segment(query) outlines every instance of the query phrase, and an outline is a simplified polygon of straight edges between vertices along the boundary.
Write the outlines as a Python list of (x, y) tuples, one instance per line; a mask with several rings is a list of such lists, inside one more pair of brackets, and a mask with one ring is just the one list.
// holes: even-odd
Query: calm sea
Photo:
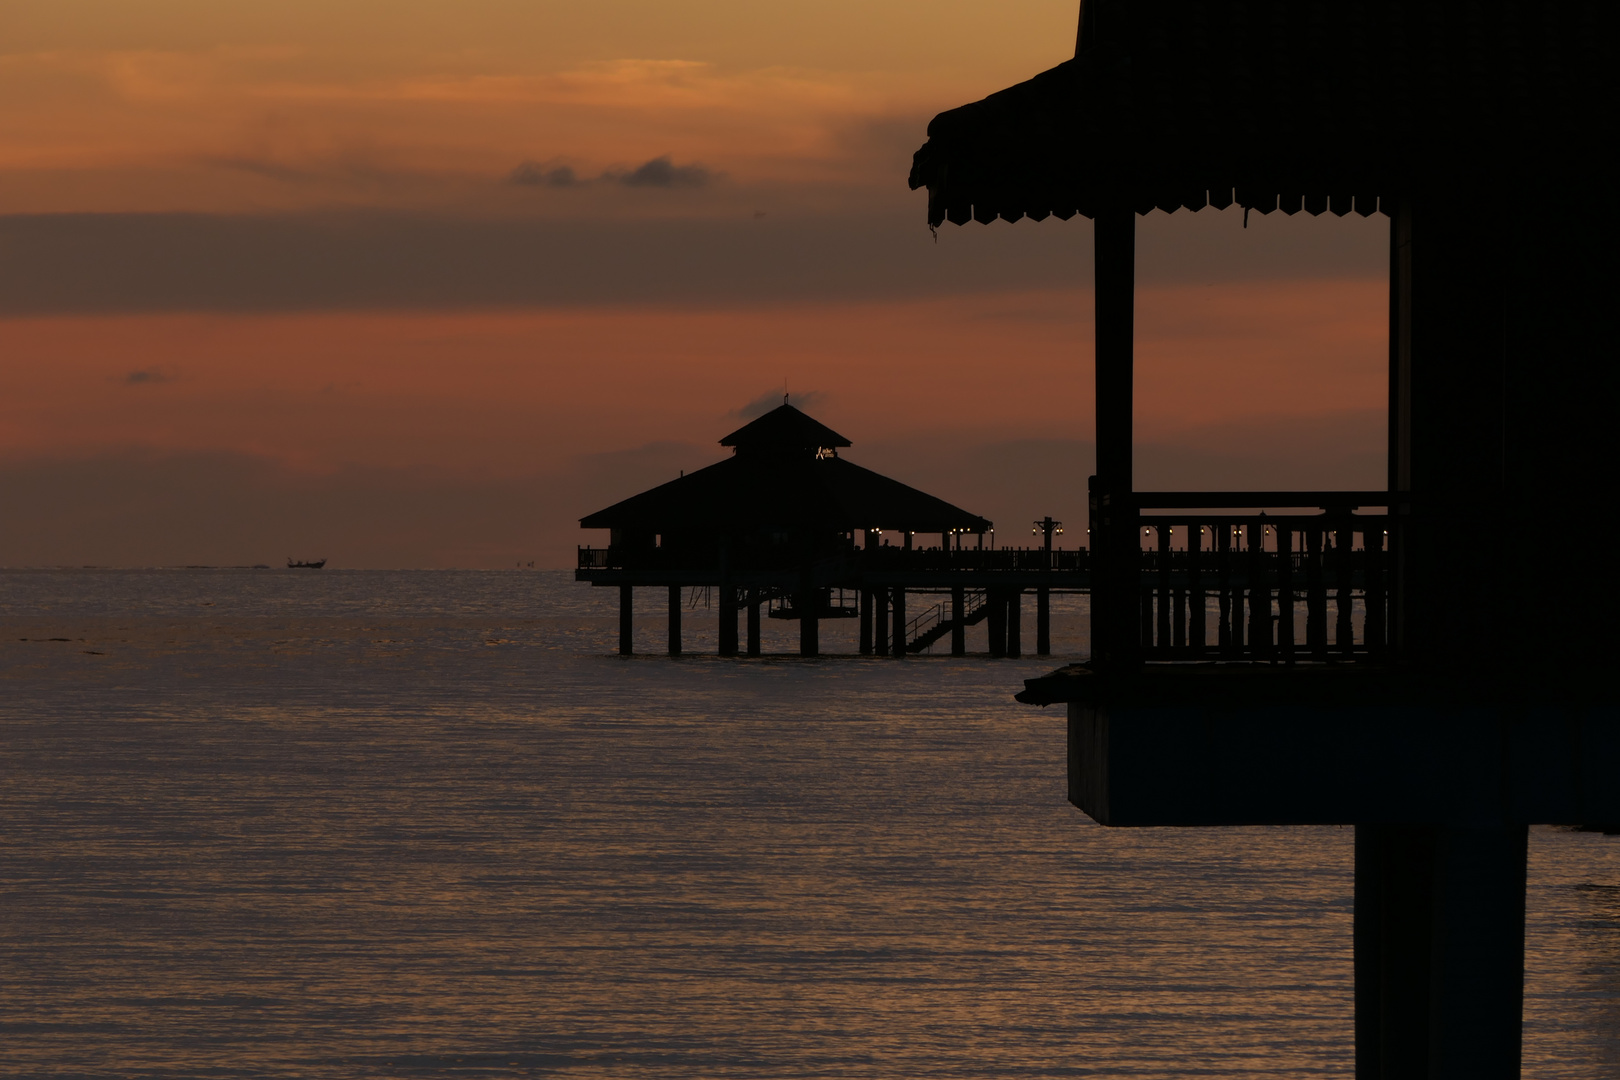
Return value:
[[(6, 1076), (1111, 1077), (1350, 1077), (1351, 831), (1344, 829), (1103, 830), (1064, 802), (1063, 714), (1014, 704), (1010, 694), (1051, 661), (615, 657), (615, 596), (549, 572), (80, 571), (0, 572), (0, 1072)], [(1532, 832), (1525, 1076), (1611, 1079), (1620, 1073), (1620, 839), (1541, 828)], [(1054, 647), (1071, 653), (1083, 646), (1081, 611), (1060, 604)], [(714, 621), (700, 600), (686, 618), (690, 648), (713, 650)], [(649, 595), (639, 644), (661, 647), (664, 619)], [(771, 624), (766, 647), (789, 651), (793, 624)], [(853, 645), (845, 623), (823, 633), (832, 649)]]

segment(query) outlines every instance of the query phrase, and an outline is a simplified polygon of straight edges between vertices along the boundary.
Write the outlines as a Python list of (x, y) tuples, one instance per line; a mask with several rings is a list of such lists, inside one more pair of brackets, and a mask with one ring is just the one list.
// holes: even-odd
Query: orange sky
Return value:
[[(23, 13), (0, 60), (0, 422), (0, 494), (22, 510), (0, 528), (0, 564), (272, 561), (294, 544), (344, 565), (566, 565), (578, 515), (703, 460), (752, 402), (785, 383), (806, 407), (856, 441), (850, 455), (996, 518), (1060, 511), (1078, 517), (1090, 426), (1089, 223), (927, 229), (904, 172), (929, 116), (1046, 68), (1073, 52), (1073, 3), (1004, 4), (993, 21), (971, 4), (290, 3), (250, 10), (238, 4), (45, 4)], [(1385, 346), (1384, 220), (1251, 218), (1207, 212), (1140, 219), (1138, 425), (1148, 471), (1169, 469), (1163, 482), (1241, 484), (1250, 467), (1376, 485)], [(967, 466), (1030, 442), (1012, 485)], [(371, 516), (340, 511), (386, 489), (390, 502)]]

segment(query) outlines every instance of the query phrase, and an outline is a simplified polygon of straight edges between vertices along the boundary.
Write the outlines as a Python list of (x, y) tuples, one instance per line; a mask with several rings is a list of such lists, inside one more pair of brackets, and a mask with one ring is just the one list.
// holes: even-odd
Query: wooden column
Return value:
[(1013, 588), (1008, 590), (1007, 599), (1007, 638), (1006, 655), (1012, 658), (1019, 658), (1021, 654), (1021, 600), (1022, 588)]
[(1356, 1080), (1517, 1080), (1520, 1074), (1527, 835), (1526, 826), (1356, 825), (1354, 941)]
[(874, 604), (874, 654), (881, 656), (889, 655), (889, 594), (887, 588), (877, 588), (873, 590)]
[(1097, 210), (1094, 225), (1096, 474), (1091, 491), (1094, 564), (1092, 591), (1092, 648), (1095, 663), (1110, 667), (1133, 666), (1139, 655), (1137, 579), (1139, 566), (1136, 514), (1132, 498), (1134, 280), (1134, 212), (1122, 198), (1116, 205)]
[(1266, 571), (1264, 546), (1265, 526), (1252, 522), (1246, 526), (1248, 549), (1247, 570), (1249, 601), (1249, 622), (1248, 635), (1251, 654), (1257, 660), (1271, 659), (1272, 651), (1272, 619), (1270, 599), (1270, 587)]
[(819, 593), (810, 583), (809, 573), (805, 573), (801, 587), (795, 601), (795, 606), (798, 610), (800, 634), (800, 656), (811, 657), (819, 655)]
[(1292, 664), (1295, 659), (1294, 592), (1292, 558), (1294, 533), (1291, 529), (1279, 526), (1276, 531), (1278, 578), (1277, 586), (1278, 602), (1277, 647), (1281, 662)]
[(1207, 616), (1202, 577), (1202, 553), (1203, 525), (1191, 522), (1187, 528), (1188, 578), (1188, 644), (1194, 655), (1201, 655), (1206, 645), (1206, 628)]
[(960, 585), (952, 588), (951, 605), (952, 617), (951, 640), (951, 655), (959, 657), (965, 655), (965, 588)]
[(873, 617), (874, 611), (873, 590), (863, 587), (859, 594), (860, 615), (859, 640), (859, 653), (864, 656), (873, 654)]
[(633, 585), (620, 585), (619, 620), (619, 654), (624, 655), (633, 655)]
[(750, 588), (748, 592), (746, 611), (746, 652), (749, 657), (758, 657), (761, 653), (761, 603), (758, 589)]
[(1161, 524), (1156, 527), (1157, 553), (1158, 565), (1157, 570), (1158, 586), (1157, 609), (1155, 625), (1157, 644), (1162, 648), (1172, 646), (1171, 627), (1171, 526)]
[(988, 652), (991, 657), (1000, 658), (1006, 656), (1007, 646), (1007, 605), (1005, 592), (998, 588), (989, 588), (987, 592), (987, 602), (989, 606), (988, 623)]
[[(907, 619), (904, 587), (896, 586), (893, 590), (893, 629), (891, 645), (893, 657), (902, 657), (906, 656), (906, 625)], [(907, 536), (909, 544), (909, 534)]]
[(1051, 654), (1050, 637), (1050, 589), (1046, 586), (1038, 586), (1036, 592), (1037, 607), (1036, 652), (1038, 656), (1046, 656)]
[(719, 617), (718, 634), (718, 655), (728, 657), (736, 656), (738, 651), (737, 626), (737, 606), (736, 589), (728, 582), (723, 582), (719, 589), (718, 613)]
[(669, 655), (678, 656), (682, 651), (682, 587), (671, 584), (668, 588), (668, 624), (667, 647)]

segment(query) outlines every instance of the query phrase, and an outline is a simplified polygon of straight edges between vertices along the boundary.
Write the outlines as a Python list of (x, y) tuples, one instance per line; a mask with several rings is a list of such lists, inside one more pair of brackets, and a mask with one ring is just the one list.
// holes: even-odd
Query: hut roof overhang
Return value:
[(786, 403), (720, 440), (735, 450), (732, 457), (632, 497), (581, 519), (582, 528), (608, 528), (650, 533), (712, 534), (783, 530), (834, 532), (875, 529), (915, 532), (982, 532), (991, 528), (992, 522), (912, 487), (825, 452), (852, 445), (848, 439)]
[(1075, 58), (1012, 87), (935, 117), (911, 170), (910, 185), (929, 189), (929, 224), (1094, 215), (1098, 206), (1126, 204), (1138, 212), (1241, 205), (1260, 211), (1372, 214), (1383, 198), (1425, 183), (1475, 190), (1497, 205), (1524, 198), (1524, 184), (1555, 188), (1597, 166), (1608, 138), (1609, 41), (1592, 0), (1264, 0), (1236, 5), (1193, 0), (1083, 0)]
[(777, 530), (803, 530), (841, 532), (875, 529), (929, 533), (957, 530), (973, 533), (989, 530), (991, 522), (931, 495), (838, 457), (773, 460), (737, 455), (634, 496), (581, 519), (581, 527), (619, 529), (651, 533), (713, 534)]

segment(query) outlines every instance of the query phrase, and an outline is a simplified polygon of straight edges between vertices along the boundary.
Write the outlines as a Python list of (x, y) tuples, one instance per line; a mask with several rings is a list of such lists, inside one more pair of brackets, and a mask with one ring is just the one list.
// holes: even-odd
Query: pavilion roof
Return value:
[(856, 531), (869, 528), (912, 532), (987, 531), (993, 523), (931, 495), (840, 458), (759, 458), (740, 454), (634, 496), (581, 519), (581, 527), (627, 529), (658, 533), (711, 533), (770, 530)]
[(721, 439), (719, 445), (744, 449), (801, 450), (811, 451), (852, 446), (848, 439), (784, 401), (782, 405), (759, 417)]
[(929, 188), (929, 222), (1090, 216), (1100, 204), (1125, 202), (1139, 212), (1237, 204), (1256, 209), (1371, 214), (1391, 193), (1434, 178), (1448, 195), (1469, 188), (1498, 202), (1523, 197), (1525, 183), (1550, 186), (1602, 159), (1613, 73), (1610, 38), (1600, 27), (1594, 0), (1085, 0), (1075, 58), (1012, 87), (935, 117), (912, 166), (911, 188)]
[(720, 440), (737, 451), (732, 457), (622, 501), (581, 519), (581, 527), (625, 529), (657, 533), (709, 533), (804, 529), (828, 532), (874, 529), (919, 532), (986, 531), (992, 522), (912, 487), (822, 451), (852, 445), (848, 439), (786, 403)]

